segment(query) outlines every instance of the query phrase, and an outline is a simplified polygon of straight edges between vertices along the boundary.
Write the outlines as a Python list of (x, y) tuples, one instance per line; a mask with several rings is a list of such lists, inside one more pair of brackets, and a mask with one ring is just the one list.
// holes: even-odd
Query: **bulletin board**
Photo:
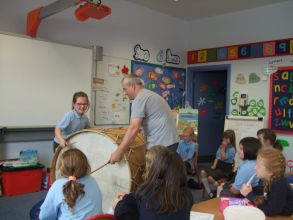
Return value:
[(273, 130), (278, 133), (293, 134), (293, 75), (293, 65), (288, 67), (278, 67), (278, 70), (270, 76), (270, 88), (269, 111), (269, 116), (270, 116), (268, 121), (269, 127)]
[(130, 109), (129, 104), (129, 99), (124, 95), (123, 90), (121, 85), (121, 81), (124, 76), (130, 69), (131, 61), (127, 59), (120, 58), (108, 56), (103, 56), (103, 61), (97, 61), (97, 71), (96, 75), (93, 79), (93, 89), (95, 97), (94, 117), (94, 121), (95, 125), (125, 125), (129, 124), (129, 117)]
[(131, 61), (131, 67), (132, 73), (140, 77), (145, 83), (145, 88), (155, 92), (163, 97), (168, 103), (171, 109), (178, 108), (183, 108), (185, 85), (185, 74), (186, 70), (182, 68), (172, 67), (168, 67), (160, 65), (153, 64), (140, 62), (136, 61)]

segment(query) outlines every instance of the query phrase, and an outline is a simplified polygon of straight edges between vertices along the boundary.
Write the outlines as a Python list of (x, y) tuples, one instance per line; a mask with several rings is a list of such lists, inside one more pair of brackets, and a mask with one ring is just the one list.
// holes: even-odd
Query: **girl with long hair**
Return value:
[[(148, 219), (157, 220), (189, 220), (193, 200), (192, 195), (187, 186), (187, 178), (185, 166), (181, 158), (175, 151), (169, 150), (164, 147), (157, 146), (150, 149), (147, 153), (147, 157), (153, 157), (147, 160), (146, 168), (149, 169), (144, 177), (144, 181), (138, 188), (136, 192), (124, 196), (124, 197), (117, 205), (115, 209), (115, 215), (116, 219), (121, 220), (127, 219), (128, 220), (150, 220)], [(157, 149), (157, 151), (152, 154), (151, 152)]]
[(84, 153), (78, 149), (73, 148), (66, 151), (61, 155), (59, 166), (59, 171), (62, 177), (56, 180), (51, 187), (41, 207), (40, 215), (40, 219), (59, 219), (57, 220), (68, 219), (82, 220), (96, 214), (102, 213), (102, 196), (99, 188), (94, 178), (90, 176), (90, 165)]
[(140, 220), (145, 220), (150, 219), (154, 220), (158, 219), (162, 220), (166, 219), (170, 220), (174, 219), (189, 220), (191, 207), (192, 207), (192, 195), (187, 186), (187, 178), (185, 166), (181, 158), (176, 152), (167, 149), (163, 149), (158, 152), (156, 157), (155, 157), (147, 178), (138, 188), (136, 195), (138, 202), (140, 216)]
[(293, 213), (293, 192), (285, 176), (286, 162), (285, 158), (282, 153), (278, 150), (271, 148), (263, 148), (259, 153), (257, 159), (256, 165), (255, 167), (256, 175), (262, 180), (263, 192), (261, 196), (256, 195), (253, 191), (251, 184), (244, 184), (240, 190), (241, 194), (251, 201), (255, 203), (267, 216), (278, 216), (276, 215), (291, 216)]
[(234, 160), (236, 152), (235, 141), (235, 134), (234, 130), (228, 130), (224, 131), (223, 135), (222, 142), (216, 153), (216, 156), (214, 161), (213, 164), (210, 169), (204, 170), (201, 171), (202, 182), (209, 197), (211, 198), (215, 196), (211, 191), (212, 189), (216, 189), (218, 185), (217, 181), (223, 178), (224, 178), (228, 179), (231, 175), (232, 177), (233, 170)]

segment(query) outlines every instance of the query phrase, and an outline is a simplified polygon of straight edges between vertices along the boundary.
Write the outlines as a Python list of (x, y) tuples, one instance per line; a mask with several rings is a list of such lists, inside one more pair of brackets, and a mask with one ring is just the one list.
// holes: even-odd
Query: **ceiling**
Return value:
[(205, 18), (228, 13), (249, 9), (263, 6), (280, 2), (284, 2), (289, 0), (177, 0), (177, 2), (173, 0), (126, 0), (140, 5), (168, 15), (174, 17), (188, 21)]

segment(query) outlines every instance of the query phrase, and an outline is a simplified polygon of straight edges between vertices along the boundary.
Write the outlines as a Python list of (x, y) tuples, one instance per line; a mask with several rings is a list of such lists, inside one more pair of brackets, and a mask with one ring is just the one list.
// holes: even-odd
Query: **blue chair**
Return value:
[(30, 211), (30, 219), (33, 220), (39, 220), (39, 218), (40, 208), (44, 201), (44, 199), (40, 201), (33, 206)]

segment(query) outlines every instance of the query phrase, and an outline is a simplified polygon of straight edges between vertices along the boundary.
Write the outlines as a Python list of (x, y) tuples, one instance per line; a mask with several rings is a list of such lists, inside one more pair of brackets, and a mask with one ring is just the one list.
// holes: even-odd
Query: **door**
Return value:
[(199, 156), (210, 156), (215, 154), (221, 142), (224, 126), (226, 111), (227, 83), (227, 70), (214, 70), (212, 71), (193, 71), (193, 81), (191, 91), (193, 94), (192, 106), (199, 110), (198, 138), (199, 148)]

